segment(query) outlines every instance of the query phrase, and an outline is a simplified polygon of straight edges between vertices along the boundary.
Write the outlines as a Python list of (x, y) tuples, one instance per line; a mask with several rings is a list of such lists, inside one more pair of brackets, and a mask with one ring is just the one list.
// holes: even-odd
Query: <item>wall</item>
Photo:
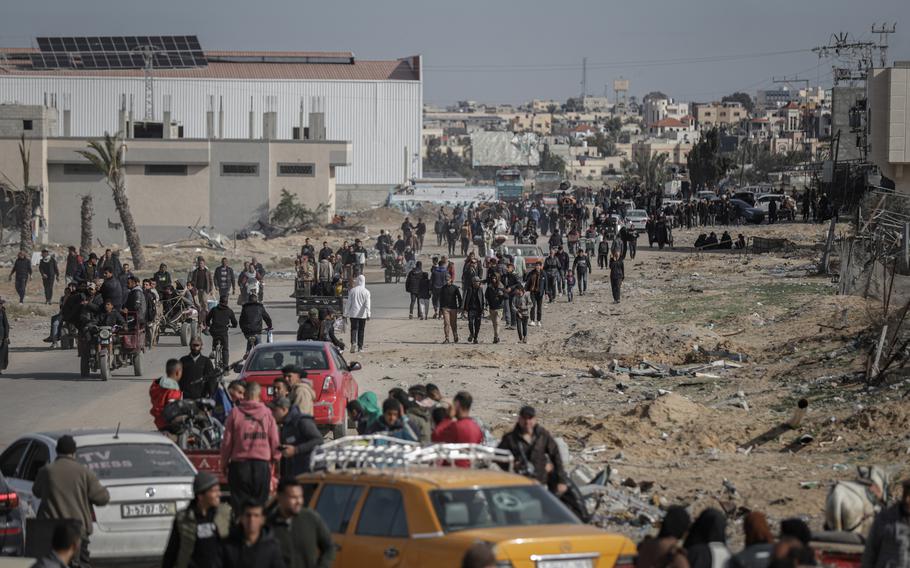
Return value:
[[(268, 216), (269, 190), (269, 145), (258, 141), (211, 141), (211, 189), (210, 196), (211, 224), (216, 230), (225, 234), (232, 234), (234, 230), (245, 228), (260, 219), (266, 220)], [(236, 163), (259, 163), (259, 176), (223, 176), (220, 167), (223, 162)]]
[(836, 136), (840, 130), (840, 140), (838, 148), (838, 160), (853, 160), (862, 158), (862, 154), (856, 143), (856, 135), (851, 133), (849, 118), (849, 111), (856, 101), (865, 97), (865, 89), (861, 87), (833, 87), (832, 92), (832, 136)]
[(910, 195), (910, 148), (908, 144), (910, 136), (910, 68), (875, 69), (868, 83), (868, 100), (870, 112), (870, 148), (869, 159), (879, 167), (884, 175), (894, 181), (897, 190)]
[[(248, 138), (251, 99), (256, 116), (254, 136), (260, 136), (265, 96), (276, 97), (275, 109), (278, 113), (278, 139), (291, 139), (292, 127), (298, 126), (301, 97), (323, 97), (325, 103), (327, 139), (351, 141), (354, 147), (351, 166), (339, 171), (338, 184), (377, 185), (394, 185), (405, 181), (404, 147), (413, 155), (420, 152), (422, 117), (422, 83), (418, 81), (307, 81), (155, 78), (155, 107), (160, 120), (163, 96), (172, 96), (172, 119), (183, 123), (186, 138), (204, 138), (208, 96), (223, 97), (225, 120), (224, 138)], [(121, 93), (133, 96), (137, 119), (144, 100), (145, 87), (142, 77), (118, 78), (47, 76), (0, 76), (0, 101), (16, 101), (32, 104), (43, 102), (43, 93), (55, 93), (60, 101), (69, 94), (72, 108), (72, 135), (82, 137), (117, 131)], [(422, 163), (417, 159), (415, 175), (422, 176)]]
[[(323, 203), (328, 204), (329, 208), (325, 216), (326, 221), (330, 220), (335, 212), (335, 194), (334, 181), (328, 147), (323, 145), (314, 146), (302, 154), (298, 144), (269, 143), (269, 173), (270, 179), (269, 202), (273, 209), (280, 201), (282, 188), (297, 195), (300, 203), (313, 210)], [(315, 164), (314, 176), (283, 176), (278, 174), (278, 163)]]

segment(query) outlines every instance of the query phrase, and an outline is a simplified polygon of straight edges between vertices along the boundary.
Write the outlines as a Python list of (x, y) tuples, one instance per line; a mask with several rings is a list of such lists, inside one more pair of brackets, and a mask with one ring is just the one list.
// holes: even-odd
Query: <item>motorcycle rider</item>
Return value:
[(175, 359), (170, 359), (166, 362), (165, 371), (165, 376), (154, 380), (150, 386), (149, 393), (151, 404), (150, 414), (152, 415), (156, 428), (160, 431), (167, 431), (168, 425), (163, 416), (164, 407), (173, 401), (182, 399), (182, 393), (179, 384), (182, 374), (182, 366), (179, 360)]
[(234, 313), (228, 305), (228, 296), (222, 296), (219, 301), (218, 305), (208, 312), (205, 322), (213, 341), (213, 346), (219, 342), (221, 343), (222, 359), (222, 364), (226, 369), (230, 354), (228, 339), (228, 329), (239, 327)]
[(311, 308), (308, 313), (308, 318), (303, 321), (300, 325), (297, 332), (297, 341), (316, 341), (320, 340), (321, 330), (322, 327), (319, 318), (319, 312), (317, 308)]
[(184, 356), (179, 360), (182, 367), (182, 375), (179, 381), (180, 390), (183, 394), (183, 398), (193, 400), (203, 398), (211, 398), (214, 394), (217, 387), (218, 372), (214, 367), (210, 358), (202, 354), (203, 342), (201, 337), (194, 337), (190, 343), (190, 353)]
[(320, 335), (321, 340), (330, 342), (341, 351), (344, 351), (345, 347), (345, 343), (336, 337), (335, 328), (336, 315), (333, 309), (328, 308), (325, 312), (322, 322), (321, 337)]
[(123, 302), (123, 290), (118, 279), (114, 277), (113, 267), (105, 266), (102, 272), (104, 279), (100, 292), (102, 298), (106, 301), (110, 300), (117, 311), (121, 309)]
[(112, 327), (116, 326), (123, 327), (127, 324), (124, 318), (119, 312), (114, 310), (114, 306), (112, 300), (106, 299), (103, 307), (103, 311), (97, 316), (96, 323), (97, 327)]
[[(258, 344), (263, 330), (263, 322), (265, 323), (267, 331), (272, 329), (272, 320), (262, 303), (260, 302), (257, 294), (250, 294), (248, 300), (243, 306), (241, 310), (240, 321), (240, 328), (247, 341), (246, 353), (248, 353), (252, 346)], [(251, 343), (249, 339), (254, 337), (255, 341)]]

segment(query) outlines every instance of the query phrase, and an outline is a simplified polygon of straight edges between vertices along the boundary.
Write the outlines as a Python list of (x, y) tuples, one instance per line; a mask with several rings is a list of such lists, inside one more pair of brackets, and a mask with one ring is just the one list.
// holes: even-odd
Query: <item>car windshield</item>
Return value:
[(579, 524), (578, 520), (573, 514), (542, 486), (536, 485), (440, 490), (430, 492), (435, 511), (441, 525), (446, 532), (483, 528), (531, 525), (566, 524)]
[(637, 217), (635, 218), (647, 217), (647, 215), (646, 211), (637, 209), (632, 209), (634, 210), (629, 210), (626, 215), (626, 217)]
[(528, 257), (541, 256), (540, 250), (536, 247), (514, 247), (511, 252), (511, 254), (524, 257)]
[(114, 444), (80, 447), (76, 453), (76, 458), (101, 479), (121, 479), (155, 477), (192, 477), (195, 473), (192, 466), (180, 451), (174, 445), (149, 443), (136, 444)]
[(257, 349), (253, 354), (246, 371), (273, 371), (278, 370), (287, 365), (295, 365), (307, 370), (325, 370), (329, 368), (324, 348), (321, 343), (308, 346), (296, 345), (292, 346)]

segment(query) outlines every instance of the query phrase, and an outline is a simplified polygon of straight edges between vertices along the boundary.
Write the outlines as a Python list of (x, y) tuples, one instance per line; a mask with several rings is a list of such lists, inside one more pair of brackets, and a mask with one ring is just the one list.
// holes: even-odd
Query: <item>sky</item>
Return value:
[(740, 89), (754, 95), (757, 89), (775, 87), (771, 77), (795, 76), (828, 86), (831, 82), (833, 60), (818, 58), (810, 49), (828, 43), (833, 32), (848, 32), (859, 40), (879, 40), (870, 30), (873, 24), (898, 22), (897, 33), (889, 36), (889, 60), (910, 60), (910, 2), (906, 0), (610, 0), (460, 0), (456, 2), (436, 0), (161, 0), (142, 2), (135, 0), (6, 0), (0, 20), (0, 46), (34, 46), (36, 36), (151, 35), (198, 35), (204, 49), (352, 51), (358, 59), (391, 59), (419, 54), (424, 57), (424, 101), (440, 105), (468, 99), (494, 103), (521, 103), (537, 97), (563, 100), (581, 93), (582, 58), (588, 57), (587, 94), (613, 96), (612, 81), (621, 77), (631, 80), (631, 96), (659, 90), (680, 101), (710, 101)]

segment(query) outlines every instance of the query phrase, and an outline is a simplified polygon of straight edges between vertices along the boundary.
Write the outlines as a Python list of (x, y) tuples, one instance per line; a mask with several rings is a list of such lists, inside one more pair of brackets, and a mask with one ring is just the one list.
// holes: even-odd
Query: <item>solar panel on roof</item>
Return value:
[(36, 38), (42, 56), (34, 59), (33, 67), (45, 69), (74, 67), (72, 57), (76, 57), (78, 62), (77, 67), (84, 69), (142, 69), (145, 64), (143, 57), (135, 51), (149, 45), (155, 52), (153, 66), (160, 69), (170, 69), (206, 66), (208, 62), (196, 36), (93, 36), (91, 37), (46, 37)]

